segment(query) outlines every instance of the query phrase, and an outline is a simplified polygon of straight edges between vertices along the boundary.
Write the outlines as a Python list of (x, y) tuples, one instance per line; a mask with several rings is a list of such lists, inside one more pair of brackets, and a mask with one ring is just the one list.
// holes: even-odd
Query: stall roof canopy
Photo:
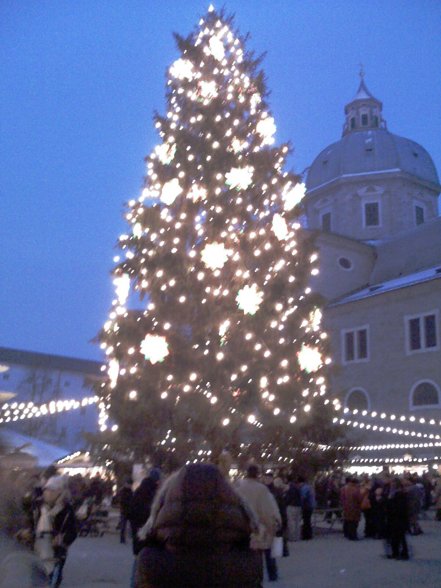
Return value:
[(50, 444), (33, 437), (21, 434), (3, 427), (0, 433), (0, 443), (5, 447), (7, 456), (15, 453), (28, 454), (36, 459), (36, 465), (41, 466), (47, 466), (55, 462), (69, 453), (67, 449)]

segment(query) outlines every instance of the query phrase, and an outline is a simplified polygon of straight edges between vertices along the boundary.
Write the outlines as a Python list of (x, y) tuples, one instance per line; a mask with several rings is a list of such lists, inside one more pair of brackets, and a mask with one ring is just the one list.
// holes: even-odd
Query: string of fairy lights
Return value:
[(399, 436), (407, 436), (435, 440), (441, 440), (441, 435), (437, 434), (420, 432), (421, 431), (411, 431), (411, 430), (379, 425), (373, 425), (369, 423), (368, 424), (361, 422), (343, 418), (334, 418), (333, 420), (334, 424), (344, 425), (348, 427), (359, 428), (368, 431), (393, 434)]
[(92, 396), (79, 399), (54, 400), (40, 404), (36, 404), (33, 402), (19, 402), (5, 403), (0, 406), (0, 423), (8, 423), (26, 419), (31, 419), (38, 418), (79, 409), (98, 403), (100, 400), (98, 396)]
[[(405, 414), (398, 415), (391, 413), (363, 410), (355, 409), (351, 409), (347, 407), (343, 407), (339, 399), (333, 399), (333, 406), (336, 411), (341, 411), (346, 415), (350, 414), (353, 416), (357, 416), (372, 419), (377, 418), (383, 420), (388, 420), (394, 422), (406, 423), (406, 422), (432, 426), (441, 426), (441, 420), (438, 420), (432, 417), (417, 417), (414, 415), (403, 415)], [(328, 401), (324, 403), (329, 403), (329, 399)]]

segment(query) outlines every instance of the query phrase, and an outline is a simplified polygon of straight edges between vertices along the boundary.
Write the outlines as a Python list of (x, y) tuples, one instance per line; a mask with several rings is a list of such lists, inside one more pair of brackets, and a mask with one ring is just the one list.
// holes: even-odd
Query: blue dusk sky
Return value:
[[(159, 141), (152, 122), (153, 111), (165, 112), (165, 71), (179, 55), (171, 33), (189, 34), (210, 3), (198, 0), (0, 0), (0, 276), (0, 346), (89, 359), (102, 359), (98, 346), (90, 342), (106, 320), (113, 295), (110, 276), (117, 237), (127, 229), (122, 214), (124, 201), (139, 197), (144, 175), (144, 158)], [(341, 137), (344, 107), (357, 91), (359, 64), (364, 63), (367, 87), (383, 104), (383, 113), (391, 132), (415, 140), (426, 148), (441, 172), (441, 2), (437, 0), (229, 0), (224, 5), (242, 34), (251, 33), (248, 47), (258, 54), (267, 52), (263, 64), (271, 94), (270, 105), (278, 127), (277, 142), (291, 140), (295, 150), (289, 164), (297, 173), (305, 169), (323, 148)]]

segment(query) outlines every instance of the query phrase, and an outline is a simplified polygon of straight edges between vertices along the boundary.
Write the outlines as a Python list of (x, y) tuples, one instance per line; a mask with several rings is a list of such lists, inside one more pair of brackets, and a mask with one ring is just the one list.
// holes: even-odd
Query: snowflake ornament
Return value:
[(110, 384), (111, 388), (115, 388), (116, 386), (119, 374), (119, 362), (115, 359), (111, 359), (108, 364), (108, 369), (107, 371), (110, 382)]
[(130, 278), (128, 274), (123, 274), (117, 277), (112, 281), (115, 287), (115, 291), (120, 305), (124, 305), (128, 297), (130, 289)]
[(318, 331), (320, 327), (322, 318), (322, 313), (320, 309), (316, 308), (310, 313), (309, 318), (309, 323), (313, 331)]
[(251, 95), (250, 102), (250, 112), (251, 114), (255, 114), (257, 107), (260, 103), (261, 101), (261, 97), (259, 93), (256, 92)]
[(259, 308), (263, 300), (263, 292), (259, 291), (256, 284), (254, 284), (251, 286), (246, 285), (237, 293), (236, 299), (239, 309), (243, 310), (244, 313), (254, 315)]
[(289, 230), (286, 222), (284, 218), (279, 214), (274, 214), (272, 221), (272, 229), (274, 233), (278, 240), (285, 240), (289, 234)]
[(210, 82), (202, 80), (198, 85), (199, 90), (199, 94), (202, 98), (206, 100), (210, 100), (214, 98), (218, 95), (218, 90), (217, 85), (215, 81), (210, 81)]
[(290, 181), (283, 190), (282, 194), (282, 198), (284, 201), (284, 210), (289, 211), (293, 209), (303, 198), (305, 194), (305, 184), (301, 183), (297, 183), (294, 187)]
[(167, 340), (164, 336), (154, 335), (148, 334), (141, 343), (140, 348), (141, 353), (145, 356), (145, 359), (150, 361), (153, 364), (160, 362), (162, 362), (169, 353)]
[(230, 326), (230, 321), (228, 320), (226, 320), (220, 325), (219, 330), (219, 334), (221, 338), (221, 340), (225, 340), (225, 336)]
[(300, 351), (297, 353), (297, 357), (300, 368), (308, 373), (315, 372), (323, 365), (322, 356), (317, 348), (306, 346), (308, 345), (303, 344)]
[(228, 258), (230, 251), (226, 249), (223, 243), (214, 242), (206, 245), (202, 251), (201, 256), (203, 263), (209, 268), (213, 270), (220, 269), (224, 266)]
[(169, 70), (170, 74), (174, 77), (181, 80), (186, 79), (191, 80), (194, 75), (193, 64), (188, 60), (180, 58), (173, 63)]
[(162, 188), (160, 197), (162, 202), (167, 205), (171, 205), (182, 192), (182, 189), (177, 178), (174, 178), (164, 184)]
[(175, 155), (176, 151), (176, 143), (165, 143), (160, 145), (155, 148), (155, 152), (158, 158), (163, 164), (168, 165), (173, 159)]
[(234, 138), (231, 144), (231, 149), (232, 149), (234, 153), (238, 153), (244, 150), (249, 146), (248, 142), (244, 141), (240, 141), (238, 138)]
[(143, 234), (143, 229), (141, 223), (138, 222), (134, 224), (133, 229), (133, 235), (138, 238), (141, 238)]
[(273, 117), (266, 116), (268, 117), (263, 118), (257, 123), (256, 128), (257, 133), (263, 138), (262, 143), (269, 145), (273, 144), (275, 140), (274, 135), (276, 131), (276, 126)]
[(193, 184), (190, 189), (187, 195), (187, 197), (196, 202), (205, 200), (207, 197), (207, 191), (204, 187), (197, 184)]
[(252, 183), (252, 181), (254, 170), (253, 166), (247, 166), (243, 168), (232, 168), (231, 171), (226, 173), (225, 176), (227, 185), (238, 190), (244, 190), (248, 188)]
[(209, 44), (209, 51), (213, 57), (219, 61), (223, 60), (225, 56), (225, 49), (224, 45), (220, 39), (216, 36), (212, 36), (210, 39)]

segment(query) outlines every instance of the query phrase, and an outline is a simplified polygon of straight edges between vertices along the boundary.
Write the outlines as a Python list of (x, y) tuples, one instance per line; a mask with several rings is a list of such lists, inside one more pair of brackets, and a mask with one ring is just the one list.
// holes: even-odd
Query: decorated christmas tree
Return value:
[(275, 143), (276, 126), (267, 101), (268, 94), (259, 61), (245, 46), (247, 40), (234, 31), (232, 19), (211, 9), (187, 38), (175, 35), (180, 55), (167, 71), (166, 114), (154, 117), (160, 140), (147, 159), (145, 184), (139, 199), (128, 203), (126, 216), (130, 229), (118, 239), (121, 255), (113, 272), (116, 296), (108, 319), (99, 338), (107, 356), (107, 377), (101, 388), (101, 430), (114, 427), (115, 443), (123, 443), (139, 456), (161, 451), (179, 453), (183, 458), (212, 457), (228, 444), (237, 450), (244, 443), (263, 448), (268, 442), (288, 449), (296, 429), (309, 412), (323, 411), (323, 396), (326, 392), (326, 334), (321, 331), (319, 301), (309, 286), (311, 275), (317, 274), (318, 259), (310, 236), (299, 226), (304, 188), (297, 175), (284, 170), (291, 147)]

